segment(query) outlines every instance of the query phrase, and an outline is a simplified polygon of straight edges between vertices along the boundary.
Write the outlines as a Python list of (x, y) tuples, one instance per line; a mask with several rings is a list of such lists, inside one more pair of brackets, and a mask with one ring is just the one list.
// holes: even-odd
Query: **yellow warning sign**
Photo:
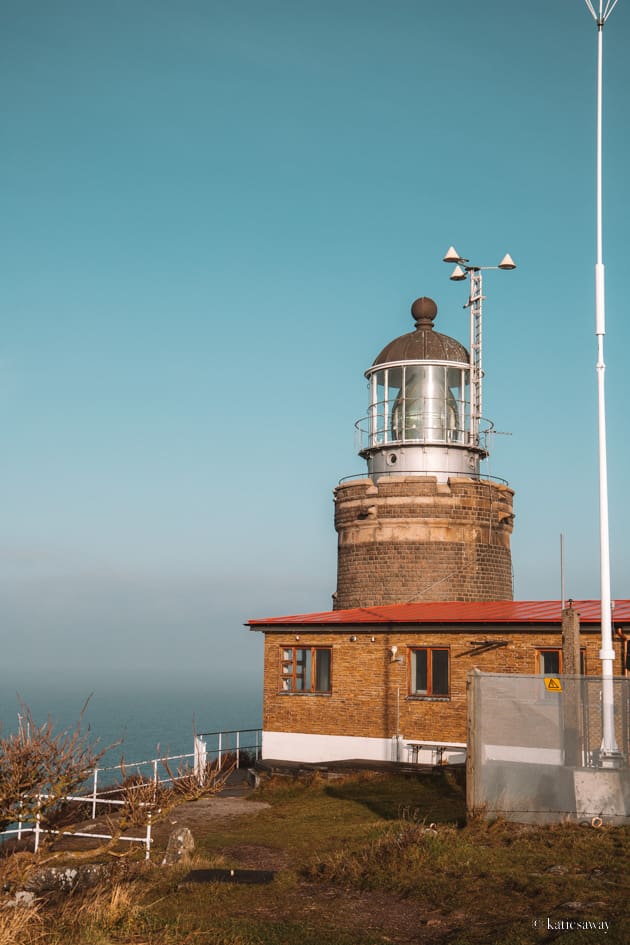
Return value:
[(562, 692), (562, 686), (561, 682), (558, 678), (552, 677), (545, 677), (544, 681), (547, 691), (558, 692)]

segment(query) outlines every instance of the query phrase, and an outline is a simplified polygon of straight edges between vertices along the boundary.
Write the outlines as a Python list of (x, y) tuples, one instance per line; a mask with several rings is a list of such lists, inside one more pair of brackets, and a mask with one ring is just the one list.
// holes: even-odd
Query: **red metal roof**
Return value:
[[(561, 622), (561, 601), (546, 601), (421, 602), (400, 604), (257, 619), (251, 619), (246, 623), (252, 628), (304, 625), (332, 626), (354, 624), (392, 624), (411, 623), (434, 624), (544, 624)], [(600, 624), (600, 602), (596, 600), (573, 600), (573, 607), (580, 615), (581, 624)], [(630, 600), (614, 600), (613, 621), (630, 622)]]

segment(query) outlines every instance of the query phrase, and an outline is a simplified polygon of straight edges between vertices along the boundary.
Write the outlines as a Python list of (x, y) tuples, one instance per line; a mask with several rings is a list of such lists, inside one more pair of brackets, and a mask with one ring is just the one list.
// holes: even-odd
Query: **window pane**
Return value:
[[(443, 442), (446, 438), (447, 416), (447, 399), (454, 401), (452, 394), (447, 398), (446, 390), (446, 369), (441, 365), (427, 364), (425, 365), (410, 365), (405, 368), (404, 388), (397, 396), (392, 414), (392, 430), (398, 434), (396, 438), (417, 441), (436, 441)], [(451, 428), (455, 429), (456, 417), (451, 406), (450, 415)]]
[(551, 651), (541, 651), (540, 656), (540, 662), (541, 672), (544, 674), (559, 674), (560, 670), (560, 652), (556, 650)]
[(330, 692), (330, 678), (331, 650), (320, 649), (315, 651), (315, 690), (319, 692)]
[(413, 691), (417, 693), (427, 693), (427, 650), (417, 650), (413, 653), (415, 664), (413, 686)]
[(432, 650), (432, 695), (448, 695), (448, 650)]
[(385, 443), (389, 440), (389, 428), (387, 394), (387, 371), (379, 371), (372, 377), (373, 385), (372, 390), (375, 391), (372, 401), (371, 412), (371, 423), (372, 439), (369, 445), (377, 445)]
[(465, 434), (467, 426), (468, 405), (466, 400), (468, 393), (468, 371), (458, 368), (449, 368), (447, 372), (447, 384), (448, 388), (447, 401), (447, 439), (453, 442), (465, 443)]
[(386, 373), (386, 381), (385, 396), (386, 400), (385, 407), (385, 420), (390, 436), (387, 437), (387, 441), (396, 440), (402, 437), (402, 428), (398, 421), (394, 421), (394, 406), (399, 400), (402, 381), (402, 367), (387, 369)]
[(284, 647), (280, 650), (282, 658), (281, 662), (280, 681), (281, 690), (285, 692), (305, 693), (312, 692), (331, 692), (331, 648), (294, 647)]

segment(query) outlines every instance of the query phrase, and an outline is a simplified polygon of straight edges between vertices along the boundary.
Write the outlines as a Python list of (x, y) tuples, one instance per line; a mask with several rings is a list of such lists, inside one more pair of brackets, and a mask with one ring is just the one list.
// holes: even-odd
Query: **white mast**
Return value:
[(610, 563), (606, 433), (604, 340), (605, 330), (605, 299), (604, 266), (602, 256), (602, 84), (603, 26), (619, 0), (599, 0), (597, 11), (591, 0), (584, 0), (597, 26), (598, 36), (597, 91), (596, 171), (596, 245), (595, 284), (595, 313), (597, 348), (597, 363), (599, 466), (600, 552), (601, 614), (601, 647), (599, 655), (602, 666), (602, 714), (603, 734), (601, 748), (601, 764), (606, 767), (616, 766), (620, 755), (615, 736), (613, 675), (614, 653), (612, 640)]

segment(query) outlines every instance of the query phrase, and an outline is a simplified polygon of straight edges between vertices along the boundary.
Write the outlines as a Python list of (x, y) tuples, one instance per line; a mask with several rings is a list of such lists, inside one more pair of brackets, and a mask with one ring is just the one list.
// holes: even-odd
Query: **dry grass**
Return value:
[(19, 906), (0, 909), (0, 945), (35, 945), (44, 941), (44, 926), (39, 905)]
[[(537, 934), (532, 938), (532, 920), (542, 917), (558, 920), (607, 920), (610, 924), (605, 941), (622, 944), (630, 940), (629, 912), (624, 895), (630, 839), (628, 828), (608, 828), (598, 831), (573, 825), (526, 827), (509, 823), (476, 821), (462, 829), (449, 824), (431, 830), (425, 823), (403, 819), (374, 838), (314, 858), (303, 870), (304, 877), (322, 885), (341, 887), (348, 891), (377, 892), (417, 903), (422, 910), (438, 909), (442, 916), (466, 917), (466, 926), (453, 941), (475, 945), (491, 941), (529, 942), (541, 940)], [(562, 938), (568, 943), (589, 940), (586, 932)]]
[(132, 929), (137, 926), (143, 910), (139, 903), (141, 898), (137, 884), (116, 882), (111, 888), (98, 888), (87, 890), (80, 896), (70, 896), (60, 909), (57, 921), (67, 935), (73, 933), (66, 941), (77, 940), (78, 935), (88, 938), (96, 933), (109, 932), (116, 930)]
[[(309, 784), (280, 780), (267, 784), (259, 794), (272, 806), (254, 815), (199, 823), (196, 830), (197, 854), (192, 862), (169, 869), (138, 863), (99, 887), (45, 902), (13, 937), (0, 938), (0, 945), (179, 945), (373, 945), (387, 941), (401, 945), (421, 942), (431, 945), (535, 945), (555, 938), (533, 929), (531, 920), (541, 917), (607, 919), (611, 928), (601, 940), (609, 945), (625, 945), (630, 939), (626, 893), (630, 830), (626, 828), (591, 829), (575, 826), (531, 827), (479, 820), (462, 827), (462, 787), (448, 778), (409, 779), (385, 776), (362, 776), (331, 783), (316, 778)], [(256, 868), (275, 868), (263, 857), (277, 857), (279, 871), (273, 884), (258, 887), (223, 884), (182, 884), (189, 868), (242, 866), (242, 853), (256, 852)], [(566, 932), (560, 936), (564, 945), (596, 945), (601, 939), (593, 932)], [(20, 921), (14, 909), (6, 921)]]

